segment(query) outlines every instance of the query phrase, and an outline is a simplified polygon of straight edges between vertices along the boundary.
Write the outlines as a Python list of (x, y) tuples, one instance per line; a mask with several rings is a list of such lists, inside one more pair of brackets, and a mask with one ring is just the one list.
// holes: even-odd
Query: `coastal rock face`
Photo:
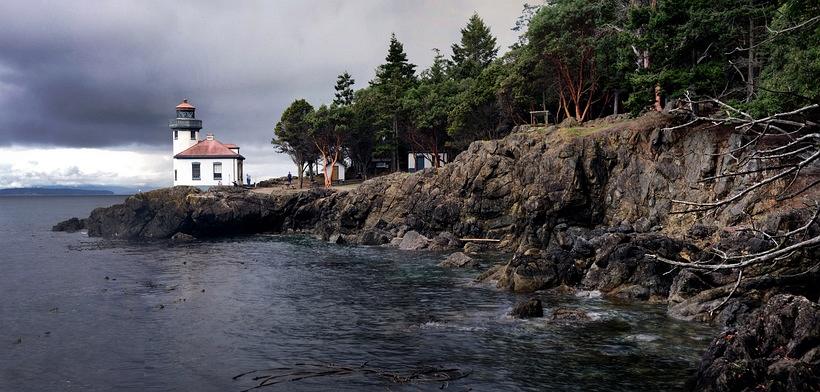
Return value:
[(184, 233), (197, 237), (206, 237), (236, 234), (309, 229), (320, 217), (321, 200), (327, 197), (331, 192), (324, 190), (315, 190), (289, 195), (271, 196), (253, 193), (240, 188), (222, 187), (206, 192), (194, 187), (172, 187), (134, 195), (121, 204), (95, 210), (83, 222), (90, 236), (125, 239), (156, 239), (169, 238), (177, 233)]
[(693, 388), (700, 391), (817, 391), (820, 384), (820, 305), (803, 297), (788, 295), (775, 295), (744, 324), (735, 329), (727, 330), (712, 342), (704, 355)]
[[(713, 185), (695, 185), (703, 175), (723, 170), (730, 162), (709, 154), (725, 150), (741, 141), (728, 133), (711, 130), (687, 129), (663, 131), (670, 119), (658, 113), (604, 127), (582, 138), (562, 129), (521, 131), (498, 140), (476, 142), (443, 168), (412, 173), (397, 173), (369, 180), (350, 191), (309, 190), (293, 193), (265, 195), (222, 186), (206, 192), (188, 186), (164, 189), (133, 196), (123, 204), (95, 211), (85, 224), (90, 235), (117, 238), (168, 238), (179, 230), (196, 236), (306, 229), (327, 241), (333, 234), (357, 244), (385, 244), (397, 237), (414, 237), (404, 246), (415, 248), (459, 247), (458, 238), (495, 238), (503, 250), (523, 252), (531, 248), (546, 249), (553, 245), (568, 251), (583, 252), (597, 244), (575, 243), (577, 228), (613, 227), (619, 232), (599, 241), (618, 241), (617, 235), (635, 232), (684, 236), (697, 218), (691, 215), (670, 215), (672, 198), (707, 201), (726, 193), (737, 180), (725, 179)], [(765, 207), (753, 197), (744, 198), (740, 209), (725, 209), (701, 223), (706, 227), (729, 225), (743, 216), (747, 209)], [(692, 234), (706, 237), (708, 228)]]

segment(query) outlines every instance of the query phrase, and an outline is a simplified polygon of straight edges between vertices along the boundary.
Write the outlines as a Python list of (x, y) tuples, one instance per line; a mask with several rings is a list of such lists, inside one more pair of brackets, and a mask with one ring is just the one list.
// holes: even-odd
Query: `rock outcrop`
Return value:
[[(127, 198), (124, 203), (92, 211), (89, 217), (80, 221), (90, 236), (123, 239), (161, 239), (170, 238), (177, 233), (183, 233), (197, 237), (208, 237), (247, 233), (274, 232), (289, 230), (310, 230), (321, 217), (322, 201), (334, 192), (318, 189), (294, 194), (269, 196), (231, 187), (216, 187), (207, 192), (194, 187), (179, 186), (142, 193)], [(75, 225), (75, 218), (54, 226), (56, 231), (61, 225)]]
[(85, 221), (75, 217), (59, 223), (53, 226), (52, 231), (75, 232), (85, 229)]
[(701, 391), (820, 391), (820, 305), (803, 297), (787, 295), (777, 295), (769, 299), (761, 309), (752, 315), (749, 322), (724, 332), (710, 344), (704, 355), (696, 377), (692, 382), (694, 389)]

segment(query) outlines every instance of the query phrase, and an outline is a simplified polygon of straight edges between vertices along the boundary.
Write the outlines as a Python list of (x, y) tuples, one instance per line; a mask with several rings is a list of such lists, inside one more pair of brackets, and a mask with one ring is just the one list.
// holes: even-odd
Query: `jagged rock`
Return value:
[(562, 308), (557, 308), (552, 311), (551, 320), (572, 321), (587, 321), (591, 320), (590, 316), (584, 311), (580, 309)]
[(789, 295), (775, 295), (757, 313), (737, 328), (726, 331), (713, 341), (705, 352), (696, 377), (692, 382), (694, 389), (701, 391), (750, 391), (755, 390), (778, 391), (817, 391), (820, 384), (820, 306), (804, 297)]
[(173, 234), (170, 239), (174, 242), (182, 243), (185, 242), (192, 242), (196, 240), (196, 238), (192, 235), (180, 232)]
[(462, 252), (457, 252), (448, 256), (445, 260), (438, 264), (440, 267), (449, 268), (476, 268), (480, 265), (478, 261), (468, 256)]
[(399, 248), (403, 250), (418, 250), (427, 248), (431, 240), (414, 230), (411, 230), (404, 234), (404, 236), (400, 244), (399, 243)]
[(75, 232), (85, 229), (85, 221), (78, 218), (74, 217), (62, 222), (61, 222), (54, 226), (53, 225), (52, 231)]
[(673, 278), (669, 273), (671, 266), (653, 259), (647, 255), (657, 254), (667, 258), (678, 259), (690, 249), (685, 243), (658, 234), (631, 234), (626, 242), (617, 244), (609, 253), (596, 255), (596, 262), (587, 272), (582, 281), (582, 286), (587, 289), (599, 290), (617, 297), (635, 299), (644, 299), (655, 298), (662, 301), (668, 297)]
[(519, 318), (527, 318), (544, 317), (543, 305), (540, 299), (535, 298), (531, 298), (520, 302), (515, 305), (510, 313), (511, 316)]

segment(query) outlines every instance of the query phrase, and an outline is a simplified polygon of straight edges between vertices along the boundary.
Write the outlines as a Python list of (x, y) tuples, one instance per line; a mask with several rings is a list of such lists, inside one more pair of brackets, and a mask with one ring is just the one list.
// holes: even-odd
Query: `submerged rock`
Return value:
[(192, 242), (196, 240), (196, 238), (192, 235), (180, 232), (178, 232), (171, 237), (172, 242)]
[(440, 267), (449, 268), (476, 268), (480, 265), (478, 261), (465, 254), (462, 252), (457, 252), (448, 256), (445, 260), (438, 264)]
[(530, 299), (517, 303), (514, 307), (510, 313), (511, 316), (519, 318), (529, 318), (542, 317), (544, 316), (543, 307), (541, 300), (537, 298), (530, 298)]
[(557, 308), (552, 311), (551, 320), (572, 321), (587, 321), (591, 320), (590, 316), (584, 311), (580, 309), (562, 308)]

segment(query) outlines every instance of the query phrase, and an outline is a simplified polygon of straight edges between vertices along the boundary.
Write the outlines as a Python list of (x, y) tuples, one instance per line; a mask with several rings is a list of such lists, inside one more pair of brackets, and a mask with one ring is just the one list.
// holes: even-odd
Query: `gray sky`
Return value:
[(3, 0), (0, 4), (0, 187), (63, 184), (170, 185), (170, 132), (166, 126), (180, 100), (187, 97), (197, 108), (197, 117), (203, 120), (204, 129), (223, 142), (239, 144), (246, 159), (246, 171), (258, 179), (286, 174), (291, 167), (289, 158), (274, 153), (269, 143), (276, 120), (293, 98), (305, 98), (315, 105), (331, 101), (336, 76), (346, 70), (354, 76), (357, 88), (366, 85), (386, 55), (390, 32), (395, 32), (419, 71), (432, 63), (432, 48), (441, 48), (448, 56), (469, 16), (477, 11), (497, 37), (502, 52), (517, 39), (511, 29), (525, 1), (502, 0), (352, 1), (61, 1)]

